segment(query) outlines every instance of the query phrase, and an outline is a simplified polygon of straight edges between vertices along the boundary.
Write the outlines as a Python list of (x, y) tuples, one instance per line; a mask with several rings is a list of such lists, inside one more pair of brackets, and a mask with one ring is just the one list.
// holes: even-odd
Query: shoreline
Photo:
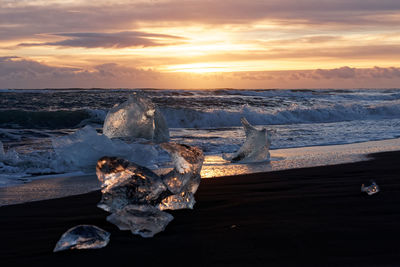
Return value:
[[(121, 231), (104, 219), (109, 214), (95, 207), (101, 196), (99, 191), (81, 195), (0, 207), (0, 226), (2, 238), (0, 245), (0, 257), (5, 265), (24, 265), (33, 262), (41, 266), (69, 266), (75, 263), (108, 266), (117, 262), (133, 262), (149, 266), (185, 264), (193, 266), (290, 266), (396, 266), (400, 260), (400, 250), (398, 243), (400, 232), (398, 225), (400, 218), (400, 164), (400, 151), (373, 154), (371, 160), (345, 164), (225, 177), (218, 179), (204, 179), (195, 196), (197, 202), (193, 210), (170, 211), (174, 219), (164, 232), (159, 233), (153, 238), (147, 239), (132, 235), (129, 231)], [(52, 253), (56, 242), (66, 230), (79, 224), (93, 224), (111, 232), (111, 240), (107, 247), (97, 250), (80, 250)], [(372, 196), (363, 195), (360, 191), (361, 183), (367, 183), (373, 178), (381, 188), (381, 192)]]
[[(207, 156), (205, 160), (201, 174), (204, 182), (207, 178), (220, 179), (223, 177), (231, 177), (256, 173), (272, 172), (295, 169), (308, 168), (320, 166), (328, 166), (369, 160), (368, 155), (372, 153), (386, 152), (391, 151), (400, 150), (400, 138), (377, 141), (371, 141), (360, 143), (325, 146), (316, 146), (284, 149), (270, 150), (271, 154), (271, 162), (266, 163), (248, 164), (228, 164), (219, 156)], [(87, 174), (74, 176), (63, 175), (56, 177), (58, 175), (52, 175), (47, 178), (36, 178), (28, 183), (6, 187), (0, 187), (0, 206), (3, 206), (70, 196), (92, 192), (100, 189), (100, 185), (95, 174)]]

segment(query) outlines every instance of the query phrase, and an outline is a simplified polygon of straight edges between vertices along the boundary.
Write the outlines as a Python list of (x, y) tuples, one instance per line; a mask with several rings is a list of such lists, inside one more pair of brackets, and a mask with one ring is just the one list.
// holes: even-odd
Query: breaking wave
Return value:
[(263, 125), (296, 124), (301, 123), (313, 123), (336, 122), (358, 120), (396, 118), (400, 117), (400, 101), (387, 104), (371, 105), (367, 106), (359, 104), (326, 106), (317, 106), (309, 108), (294, 106), (285, 109), (269, 111), (258, 108), (245, 107), (238, 111), (213, 110), (211, 111), (201, 111), (189, 109), (176, 109), (166, 108), (162, 110), (169, 127), (174, 128), (204, 128), (240, 126), (240, 117), (246, 117), (252, 124)]
[[(400, 100), (374, 105), (357, 104), (317, 105), (306, 107), (299, 105), (295, 105), (285, 108), (268, 108), (244, 106), (236, 111), (221, 109), (215, 109), (203, 111), (197, 109), (183, 108), (170, 108), (168, 107), (160, 108), (170, 128), (205, 128), (222, 127), (241, 126), (240, 117), (246, 117), (252, 124), (263, 125), (296, 124), (301, 123), (313, 123), (336, 122), (358, 120), (396, 118), (400, 117)], [(86, 125), (102, 125), (107, 114), (107, 110), (95, 110), (86, 109), (82, 110), (68, 111), (63, 110), (55, 111), (33, 111), (11, 110), (0, 110), (0, 128), (41, 129), (55, 129), (80, 128)]]

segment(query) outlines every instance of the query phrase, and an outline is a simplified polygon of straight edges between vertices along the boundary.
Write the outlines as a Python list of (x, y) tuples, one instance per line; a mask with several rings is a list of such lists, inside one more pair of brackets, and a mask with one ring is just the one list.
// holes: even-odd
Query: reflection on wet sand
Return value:
[(250, 164), (233, 164), (228, 161), (224, 160), (221, 156), (215, 155), (206, 156), (201, 172), (201, 178), (212, 178), (226, 176), (230, 176), (250, 173), (271, 171), (272, 170), (270, 162), (265, 162)]

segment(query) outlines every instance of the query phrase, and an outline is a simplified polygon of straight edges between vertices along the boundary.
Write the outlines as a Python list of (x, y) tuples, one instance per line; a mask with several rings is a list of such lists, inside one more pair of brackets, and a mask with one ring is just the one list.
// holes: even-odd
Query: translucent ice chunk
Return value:
[(110, 233), (109, 233), (98, 227), (93, 225), (79, 225), (70, 229), (62, 235), (60, 239), (57, 243), (53, 251), (54, 252), (71, 249), (96, 249), (105, 247), (108, 243), (110, 238)]
[(232, 162), (239, 162), (243, 163), (250, 162), (259, 162), (266, 161), (270, 159), (270, 155), (269, 150), (271, 142), (271, 136), (272, 132), (265, 129), (259, 130), (253, 126), (244, 118), (242, 118), (241, 121), (244, 128), (246, 139), (244, 143), (238, 151), (230, 158), (227, 158)]
[(124, 159), (115, 157), (103, 157), (98, 160), (96, 168), (96, 173), (102, 185), (102, 198), (98, 205), (98, 207), (110, 212), (114, 212), (122, 209), (127, 205), (132, 204), (149, 205), (154, 205), (167, 196), (166, 187), (159, 176), (147, 168), (128, 161)]
[(98, 133), (90, 126), (85, 126), (85, 127), (70, 135), (52, 139), (53, 147), (60, 161), (70, 169), (89, 169), (94, 168), (98, 159), (106, 155), (123, 157), (143, 165), (147, 166), (148, 163), (150, 166), (158, 154), (156, 150), (153, 146), (135, 143), (131, 144), (126, 143), (120, 140), (111, 140), (106, 136)]
[(368, 194), (368, 195), (372, 195), (379, 192), (380, 191), (378, 185), (374, 182), (376, 181), (371, 181), (371, 185), (369, 186), (364, 186), (364, 184), (362, 184), (361, 188), (361, 192), (364, 192)]
[(135, 94), (135, 95), (130, 96), (128, 100), (113, 108), (109, 111), (105, 119), (103, 127), (103, 133), (110, 138), (119, 137), (127, 137), (142, 138), (156, 142), (165, 142), (169, 140), (169, 130), (163, 116), (155, 104), (151, 100), (140, 95)]
[(179, 193), (174, 195), (172, 195), (167, 197), (162, 200), (158, 207), (161, 210), (169, 210), (188, 209), (193, 209), (194, 205), (196, 202), (194, 197), (194, 193), (192, 193), (187, 191), (183, 191)]
[(107, 217), (107, 220), (115, 225), (121, 230), (130, 230), (134, 234), (140, 235), (145, 238), (152, 237), (156, 234), (164, 230), (169, 223), (173, 220), (173, 216), (165, 212), (161, 211), (154, 207), (149, 205), (129, 205), (120, 210), (119, 210)]
[(204, 158), (203, 152), (199, 148), (173, 143), (164, 143), (160, 146), (169, 153), (175, 166), (170, 172), (160, 177), (149, 169), (121, 158), (113, 157), (104, 157), (98, 160), (96, 170), (98, 178), (102, 184), (102, 200), (97, 206), (109, 212), (114, 212), (122, 209), (126, 206), (131, 204), (140, 205), (156, 205), (160, 210), (169, 209), (175, 209), (192, 208), (195, 202), (194, 198), (194, 194), (197, 190), (201, 180), (200, 172)]
[(199, 148), (175, 143), (164, 143), (160, 146), (170, 154), (174, 165), (174, 169), (165, 175), (162, 175), (162, 179), (168, 189), (173, 195), (169, 196), (162, 200), (158, 207), (160, 210), (171, 209), (181, 209), (188, 208), (192, 209), (195, 203), (194, 194), (197, 190), (201, 180), (200, 173), (204, 159), (203, 153)]

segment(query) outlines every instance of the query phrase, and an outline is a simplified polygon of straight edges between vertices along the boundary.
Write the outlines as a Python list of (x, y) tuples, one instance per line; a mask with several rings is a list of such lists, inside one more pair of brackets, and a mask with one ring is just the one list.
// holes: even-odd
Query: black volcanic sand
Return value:
[[(400, 266), (400, 151), (374, 154), (374, 160), (356, 163), (255, 174), (214, 179), (204, 179), (196, 195), (197, 203), (194, 210), (172, 211), (174, 218), (165, 231), (148, 240), (134, 235), (127, 231), (121, 231), (105, 220), (107, 213), (97, 208), (96, 204), (100, 198), (100, 191), (82, 195), (10, 206), (0, 207), (0, 266), (159, 266), (209, 266), (213, 265), (240, 266)], [(107, 247), (97, 250), (75, 250), (53, 253), (53, 249), (60, 236), (68, 229), (79, 224), (93, 224), (111, 232), (111, 240)], [(381, 188), (381, 192), (372, 196), (360, 194), (361, 183), (367, 183), (373, 178)]]

